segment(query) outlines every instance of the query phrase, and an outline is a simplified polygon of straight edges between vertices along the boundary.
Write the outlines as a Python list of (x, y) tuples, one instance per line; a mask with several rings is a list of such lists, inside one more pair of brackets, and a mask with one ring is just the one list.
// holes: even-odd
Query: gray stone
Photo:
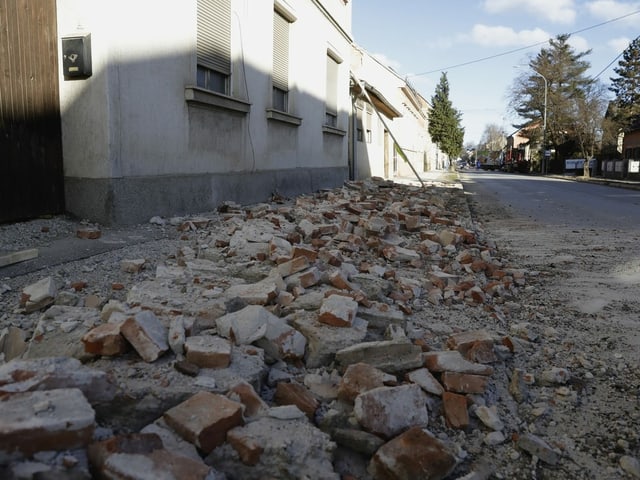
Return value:
[(258, 305), (249, 305), (242, 309), (231, 313), (226, 314), (216, 319), (216, 323), (218, 334), (227, 338), (233, 338), (236, 345), (245, 344), (250, 344), (261, 338), (266, 334), (268, 323), (270, 319), (277, 319), (277, 317), (263, 307)]
[(637, 458), (627, 455), (623, 455), (620, 459), (619, 463), (622, 470), (628, 474), (635, 478), (640, 478), (640, 462)]
[(0, 417), (0, 461), (19, 455), (27, 456), (39, 451), (62, 450), (86, 446), (91, 440), (95, 425), (95, 412), (79, 389), (61, 389), (20, 393), (3, 397), (0, 401), (0, 409), (3, 413)]
[(66, 356), (81, 359), (86, 359), (92, 357), (85, 353), (82, 337), (92, 328), (101, 323), (99, 311), (92, 308), (55, 305), (44, 312), (39, 319), (25, 354), (23, 358), (33, 358), (57, 356)]
[(555, 451), (542, 439), (530, 433), (525, 433), (519, 438), (517, 443), (518, 447), (543, 461), (544, 462), (550, 465), (557, 465), (560, 458), (559, 454)]
[(349, 346), (359, 343), (366, 337), (367, 331), (367, 322), (357, 317), (350, 328), (335, 327), (323, 324), (317, 321), (317, 314), (313, 312), (299, 311), (291, 316), (291, 321), (294, 327), (306, 337), (307, 343), (305, 362), (307, 368), (316, 368), (328, 364), (333, 361), (337, 352)]
[(394, 387), (379, 387), (361, 394), (355, 399), (354, 412), (356, 418), (363, 428), (372, 433), (390, 438), (414, 426), (426, 426), (428, 422), (428, 414), (426, 406), (427, 399), (426, 395), (419, 386), (411, 384)]
[(385, 442), (383, 439), (371, 433), (355, 429), (340, 428), (333, 431), (332, 438), (340, 445), (346, 447), (354, 451), (370, 456), (374, 454)]
[(57, 292), (57, 288), (52, 277), (46, 277), (28, 286), (23, 289), (21, 303), (24, 307), (27, 313), (33, 312), (41, 309), (54, 303)]
[(340, 476), (333, 469), (332, 456), (336, 446), (329, 436), (310, 424), (304, 415), (300, 419), (282, 420), (271, 417), (262, 417), (244, 426), (232, 429), (229, 434), (239, 439), (246, 445), (252, 445), (257, 454), (251, 465), (245, 464), (238, 452), (228, 442), (212, 451), (205, 461), (232, 478), (277, 478), (283, 480), (296, 480), (306, 478), (317, 480), (339, 480)]
[(358, 311), (358, 316), (368, 321), (370, 328), (385, 330), (390, 325), (396, 325), (402, 327), (406, 326), (406, 318), (404, 313), (396, 308), (385, 304), (374, 303), (371, 307), (360, 307)]
[(424, 368), (421, 368), (407, 373), (406, 378), (410, 381), (418, 385), (426, 392), (435, 395), (440, 396), (444, 393), (444, 389), (440, 382), (434, 377), (428, 369)]
[(110, 376), (105, 372), (82, 365), (79, 360), (65, 357), (52, 357), (23, 360), (17, 359), (0, 366), (0, 394), (45, 390), (77, 388), (81, 390), (91, 404), (110, 402), (116, 395), (116, 385)]
[(370, 364), (388, 373), (396, 373), (421, 367), (423, 363), (422, 356), (422, 351), (420, 347), (411, 343), (410, 341), (401, 341), (394, 340), (390, 341), (379, 341), (361, 343), (344, 348), (336, 353), (336, 360), (343, 369), (352, 364), (361, 362)]
[(3, 354), (5, 361), (9, 361), (22, 355), (27, 350), (26, 333), (21, 329), (13, 326), (9, 326), (0, 331), (0, 354)]

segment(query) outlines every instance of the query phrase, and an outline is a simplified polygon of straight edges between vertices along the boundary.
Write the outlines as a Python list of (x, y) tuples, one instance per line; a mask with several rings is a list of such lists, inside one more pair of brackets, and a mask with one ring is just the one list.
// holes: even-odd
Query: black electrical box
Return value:
[(91, 49), (91, 41), (90, 34), (79, 34), (62, 37), (62, 57), (63, 73), (65, 78), (86, 78), (92, 76)]

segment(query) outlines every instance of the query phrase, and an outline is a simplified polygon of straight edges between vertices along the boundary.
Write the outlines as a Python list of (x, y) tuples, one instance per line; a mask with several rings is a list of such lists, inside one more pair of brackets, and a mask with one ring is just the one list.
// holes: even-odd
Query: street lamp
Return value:
[(541, 77), (544, 81), (544, 98), (543, 121), (543, 139), (542, 143), (543, 157), (543, 174), (547, 174), (546, 151), (546, 134), (547, 112), (547, 105), (548, 85), (548, 81), (546, 77), (542, 74), (536, 70), (532, 69), (534, 73)]

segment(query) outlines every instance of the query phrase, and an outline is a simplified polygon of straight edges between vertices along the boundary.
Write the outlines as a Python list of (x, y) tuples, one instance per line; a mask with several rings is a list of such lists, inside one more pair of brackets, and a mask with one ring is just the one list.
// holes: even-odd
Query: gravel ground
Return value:
[[(425, 303), (416, 306), (412, 321), (419, 327), (430, 329), (433, 346), (443, 345), (450, 333), (484, 328), (499, 336), (518, 338), (514, 355), (496, 365), (490, 388), (479, 402), (497, 406), (507, 438), (493, 445), (487, 438), (487, 432), (475, 427), (462, 432), (446, 428), (440, 416), (433, 415), (429, 429), (457, 445), (463, 462), (450, 478), (550, 479), (609, 479), (640, 478), (637, 460), (640, 456), (640, 336), (639, 322), (640, 304), (637, 294), (640, 271), (639, 260), (627, 254), (638, 246), (638, 232), (606, 232), (565, 230), (545, 231), (507, 212), (484, 211), (482, 202), (471, 200), (469, 221), (488, 245), (493, 245), (505, 264), (527, 270), (527, 285), (518, 295), (491, 309), (460, 305), (431, 307)], [(184, 219), (152, 222), (122, 230), (102, 228), (102, 239), (80, 242), (99, 242), (107, 249), (97, 254), (76, 252), (77, 261), (61, 255), (32, 271), (25, 264), (0, 268), (0, 328), (12, 325), (31, 332), (38, 315), (23, 315), (18, 309), (21, 288), (49, 275), (76, 304), (113, 299), (124, 300), (128, 287), (154, 275), (156, 266), (175, 254), (181, 245), (194, 245), (195, 233), (176, 229)], [(0, 226), (0, 253), (38, 247), (44, 256), (64, 244), (75, 242), (76, 231), (87, 224), (62, 216)], [(553, 466), (517, 448), (517, 438), (528, 432), (545, 439), (562, 460)], [(525, 398), (518, 402), (508, 390), (516, 371), (536, 379), (524, 387)], [(148, 266), (138, 274), (124, 274), (119, 267), (121, 259), (145, 258)], [(556, 383), (543, 381), (546, 372), (555, 367), (570, 372), (567, 381)], [(465, 477), (470, 471), (485, 472), (485, 476)], [(199, 215), (215, 219), (216, 211)], [(468, 202), (460, 189), (458, 202)], [(567, 248), (576, 244), (584, 248)]]

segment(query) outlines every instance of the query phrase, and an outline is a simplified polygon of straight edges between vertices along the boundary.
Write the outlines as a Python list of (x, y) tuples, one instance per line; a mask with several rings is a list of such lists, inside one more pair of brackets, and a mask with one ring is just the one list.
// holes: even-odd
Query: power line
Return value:
[[(626, 50), (626, 48), (625, 48), (605, 67), (596, 75), (592, 78), (595, 80), (596, 79), (602, 74), (615, 62), (623, 55)], [(639, 39), (639, 35), (634, 41)]]
[[(408, 77), (415, 77), (457, 68), (481, 62), (508, 55), (532, 48), (548, 43), (551, 38), (549, 39), (526, 46), (482, 58), (469, 61), (449, 66), (416, 74), (408, 75)], [(636, 14), (640, 13), (640, 9), (627, 14), (581, 29), (580, 29), (568, 34), (572, 35), (594, 29), (607, 24), (618, 21)]]

